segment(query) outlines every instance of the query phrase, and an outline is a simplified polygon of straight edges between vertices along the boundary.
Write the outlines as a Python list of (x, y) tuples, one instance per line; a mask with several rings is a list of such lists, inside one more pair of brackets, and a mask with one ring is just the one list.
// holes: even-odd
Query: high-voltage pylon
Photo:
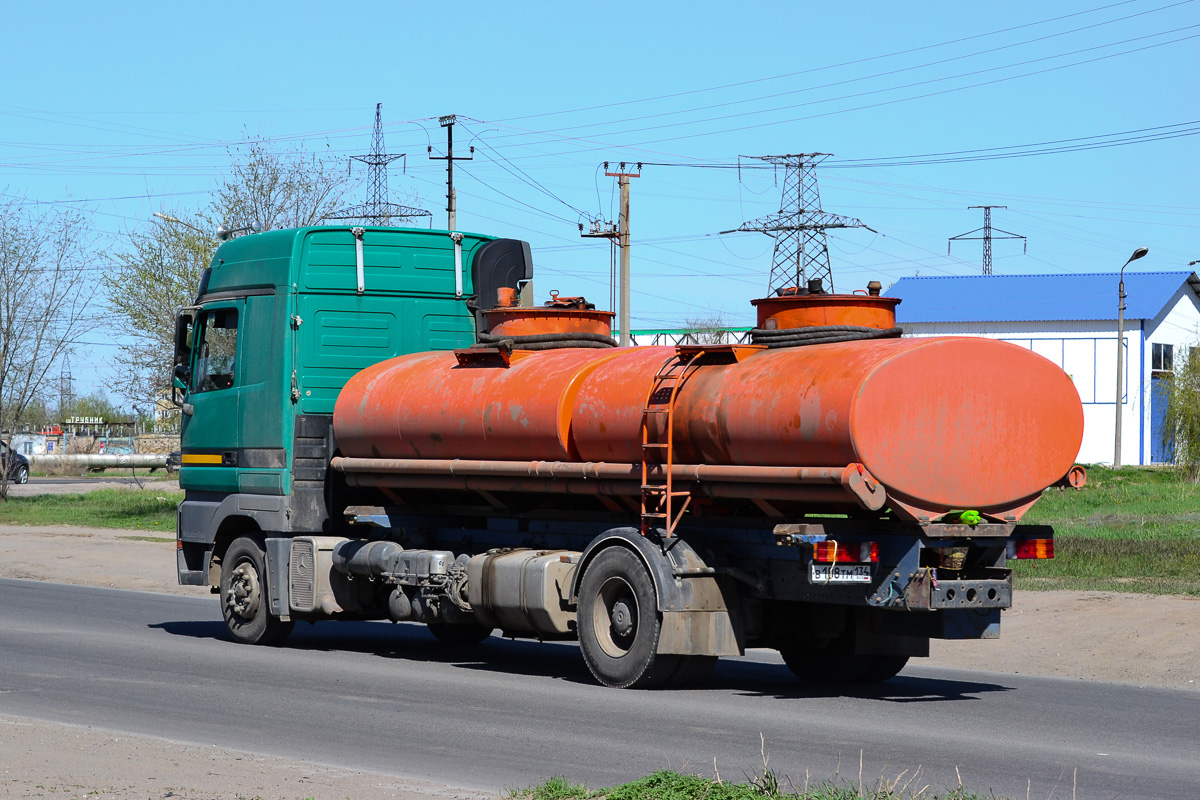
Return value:
[(74, 401), (73, 392), (73, 377), (69, 356), (64, 356), (60, 369), (59, 388), (60, 397), (59, 408), (59, 413), (60, 421), (62, 421), (72, 406)]
[(874, 231), (858, 219), (825, 212), (821, 208), (816, 166), (831, 154), (822, 153), (753, 157), (785, 168), (780, 208), (778, 213), (744, 223), (735, 231), (758, 231), (774, 236), (775, 242), (768, 292), (790, 286), (805, 287), (809, 280), (820, 279), (826, 291), (833, 292), (833, 283), (828, 251), (826, 231), (833, 228), (864, 228)]
[[(1027, 252), (1027, 237), (998, 229), (993, 229), (991, 222), (991, 212), (992, 208), (1006, 209), (1008, 206), (996, 205), (969, 206), (967, 210), (976, 209), (984, 209), (984, 227), (948, 238), (948, 255), (954, 241), (983, 239), (982, 271), (982, 275), (993, 275), (992, 239), (1022, 239), (1025, 247), (1024, 252)], [(998, 231), (1002, 235), (996, 236), (994, 231)], [(982, 233), (982, 236), (975, 236), (971, 234)]]
[(387, 167), (393, 161), (404, 158), (406, 154), (389, 154), (385, 152), (381, 113), (382, 103), (378, 103), (376, 109), (371, 152), (367, 154), (351, 156), (351, 160), (366, 164), (370, 168), (367, 199), (366, 203), (338, 210), (326, 216), (326, 219), (343, 219), (361, 220), (374, 225), (388, 225), (395, 219), (406, 220), (422, 216), (433, 216), (426, 210), (388, 202), (387, 177)]

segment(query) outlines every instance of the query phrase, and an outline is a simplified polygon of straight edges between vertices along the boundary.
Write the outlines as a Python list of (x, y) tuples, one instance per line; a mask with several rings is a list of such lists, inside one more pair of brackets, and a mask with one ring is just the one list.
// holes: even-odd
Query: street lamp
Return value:
[(192, 224), (165, 213), (161, 212), (154, 212), (152, 216), (168, 222), (182, 225), (189, 228), (206, 237), (211, 238), (211, 234), (204, 231)]
[(1122, 411), (1124, 357), (1123, 342), (1123, 316), (1126, 296), (1123, 278), (1123, 273), (1126, 266), (1133, 261), (1141, 258), (1148, 254), (1148, 247), (1139, 247), (1132, 254), (1122, 267), (1120, 271), (1117, 340), (1117, 370), (1115, 408), (1115, 439), (1113, 469), (1119, 468), (1121, 464)]

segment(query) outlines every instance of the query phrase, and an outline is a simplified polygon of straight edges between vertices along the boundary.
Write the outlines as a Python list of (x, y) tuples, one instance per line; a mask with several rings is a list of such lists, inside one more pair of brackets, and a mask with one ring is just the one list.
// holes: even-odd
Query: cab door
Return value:
[(237, 461), (240, 444), (239, 424), (240, 386), (243, 381), (244, 363), (243, 350), (245, 345), (238, 333), (245, 311), (243, 298), (204, 305), (198, 312), (194, 325), (191, 373), (184, 405), (181, 433), (181, 451), (180, 486), (186, 490), (237, 492)]

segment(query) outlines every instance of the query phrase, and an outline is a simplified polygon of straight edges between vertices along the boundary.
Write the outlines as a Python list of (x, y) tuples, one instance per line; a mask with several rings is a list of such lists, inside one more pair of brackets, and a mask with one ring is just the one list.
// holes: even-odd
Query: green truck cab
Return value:
[(477, 295), (493, 297), (498, 286), (526, 289), (533, 275), (529, 247), (525, 242), (467, 233), (400, 228), (333, 226), (278, 230), (239, 237), (221, 244), (203, 277), (194, 304), (180, 312), (175, 337), (175, 400), (182, 407), (180, 487), (187, 493), (178, 510), (180, 583), (215, 586), (224, 549), (239, 536), (256, 531), (285, 535), (330, 533), (342, 524), (324, 475), (333, 451), (332, 414), (338, 392), (353, 374), (365, 367), (400, 354), (467, 347), (475, 342)]

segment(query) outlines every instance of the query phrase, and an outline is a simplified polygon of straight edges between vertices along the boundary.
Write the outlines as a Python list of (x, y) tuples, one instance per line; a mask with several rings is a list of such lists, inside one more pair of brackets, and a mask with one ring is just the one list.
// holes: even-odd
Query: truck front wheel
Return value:
[(637, 555), (623, 547), (612, 547), (601, 552), (587, 567), (580, 584), (578, 614), (579, 638), (585, 662), (596, 679), (603, 684), (615, 688), (648, 688), (660, 684), (671, 677), (679, 665), (681, 657), (676, 655), (658, 655), (657, 649), (663, 619), (657, 608), (656, 593), (653, 581)]
[(278, 645), (284, 642), (293, 628), (293, 622), (284, 622), (270, 614), (268, 602), (266, 556), (259, 542), (250, 537), (240, 537), (231, 544), (222, 560), (220, 590), (222, 612), (225, 623), (234, 640), (245, 644)]

